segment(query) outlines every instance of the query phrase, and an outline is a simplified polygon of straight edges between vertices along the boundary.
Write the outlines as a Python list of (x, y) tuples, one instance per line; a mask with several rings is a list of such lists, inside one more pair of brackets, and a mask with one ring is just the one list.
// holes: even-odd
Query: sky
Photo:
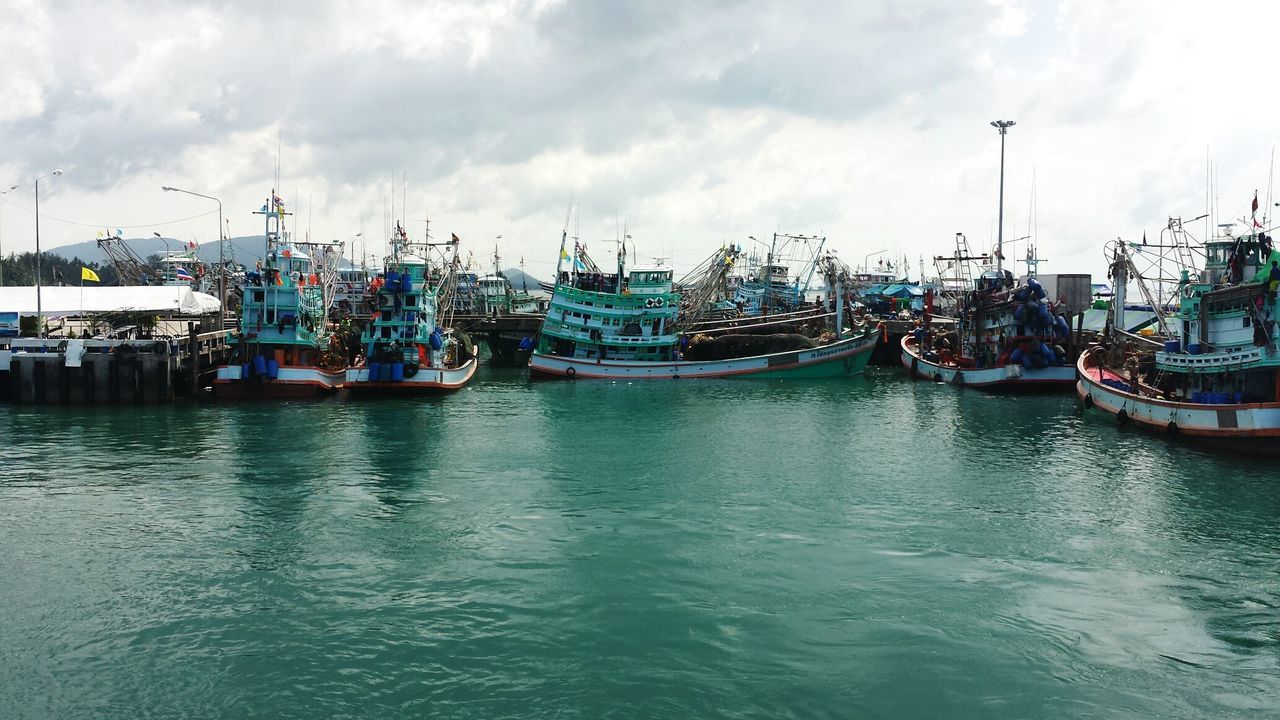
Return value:
[[(214, 202), (160, 190), (165, 184), (220, 198), (232, 236), (260, 233), (257, 211), (277, 182), (299, 236), (348, 242), (348, 256), (381, 253), (391, 211), (419, 238), (429, 217), (435, 238), (458, 235), (478, 266), (488, 266), (496, 243), (505, 268), (524, 260), (531, 274), (550, 277), (565, 221), (598, 261), (609, 259), (624, 226), (640, 261), (663, 257), (681, 272), (729, 241), (756, 248), (774, 232), (820, 236), (850, 266), (905, 255), (916, 278), (921, 259), (952, 252), (957, 231), (979, 252), (994, 245), (999, 200), (1000, 140), (991, 120), (1015, 120), (1006, 143), (1004, 237), (1034, 236), (1044, 272), (1104, 272), (1101, 247), (1112, 238), (1157, 237), (1170, 216), (1197, 217), (1213, 196), (1217, 219), (1245, 216), (1257, 189), (1265, 212), (1280, 111), (1267, 28), (1275, 28), (1280, 5), (1228, 0), (1210, 3), (983, 0), (580, 2), (574, 0), (255, 2), (200, 2), (0, 0), (0, 189), (19, 185), (0, 200), (3, 253), (34, 249), (33, 179), (58, 167), (66, 172), (40, 181), (40, 241), (44, 249), (92, 239), (101, 228), (125, 228), (125, 236), (213, 241), (218, 223)], [(1025, 240), (1007, 246), (1006, 256), (1025, 255)], [(1206, 178), (1210, 162), (1217, 178), (1211, 193)]]

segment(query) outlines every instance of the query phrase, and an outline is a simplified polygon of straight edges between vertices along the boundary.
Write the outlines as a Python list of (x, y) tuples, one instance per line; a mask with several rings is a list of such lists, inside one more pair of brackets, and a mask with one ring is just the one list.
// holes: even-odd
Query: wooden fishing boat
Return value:
[[(1087, 409), (1106, 412), (1117, 422), (1162, 431), (1170, 435), (1230, 442), (1244, 452), (1280, 452), (1257, 439), (1280, 437), (1280, 341), (1275, 323), (1280, 311), (1275, 287), (1280, 283), (1280, 252), (1274, 251), (1269, 236), (1253, 231), (1238, 236), (1222, 235), (1205, 244), (1205, 268), (1195, 276), (1186, 271), (1179, 286), (1177, 312), (1170, 318), (1157, 314), (1166, 339), (1162, 344), (1115, 330), (1117, 319), (1105, 344), (1090, 349), (1079, 359), (1077, 391)], [(1116, 243), (1112, 250), (1112, 274), (1116, 278), (1113, 308), (1123, 308), (1126, 283), (1133, 277), (1146, 292), (1125, 243)]]
[(340, 247), (327, 244), (293, 242), (283, 220), (290, 215), (273, 189), (270, 199), (255, 213), (265, 218), (265, 260), (254, 270), (246, 273), (241, 312), (241, 324), (233, 363), (216, 369), (213, 387), (216, 397), (224, 399), (266, 399), (311, 397), (336, 391), (343, 383), (344, 375), (339, 367), (327, 367), (333, 358), (329, 351), (330, 337), (326, 318)]
[(835, 377), (863, 372), (878, 336), (872, 332), (845, 333), (837, 312), (834, 330), (814, 340), (798, 334), (750, 335), (724, 334), (717, 336), (683, 333), (679, 325), (681, 297), (673, 288), (671, 268), (661, 265), (625, 267), (625, 249), (619, 249), (617, 270), (613, 273), (602, 272), (575, 242), (571, 258), (563, 235), (556, 284), (529, 366), (534, 374), (550, 377), (620, 379), (678, 379), (743, 377), (790, 378)]
[(373, 288), (374, 312), (361, 337), (363, 357), (345, 372), (345, 387), (357, 394), (377, 393), (396, 394), (451, 392), (464, 387), (475, 374), (477, 363), (475, 348), (466, 336), (449, 328), (450, 309), (456, 280), (453, 274), (458, 246), (457, 236), (444, 243), (432, 243), (429, 234), (423, 242), (411, 242), (406, 231), (397, 225), (384, 271)]

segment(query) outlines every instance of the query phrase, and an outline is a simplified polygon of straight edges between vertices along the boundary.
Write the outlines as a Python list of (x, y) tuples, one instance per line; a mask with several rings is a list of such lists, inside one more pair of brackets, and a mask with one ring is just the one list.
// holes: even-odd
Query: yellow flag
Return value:
[(100, 282), (98, 275), (92, 270), (86, 267), (82, 267), (82, 271), (81, 275), (82, 281), (88, 280), (89, 281)]

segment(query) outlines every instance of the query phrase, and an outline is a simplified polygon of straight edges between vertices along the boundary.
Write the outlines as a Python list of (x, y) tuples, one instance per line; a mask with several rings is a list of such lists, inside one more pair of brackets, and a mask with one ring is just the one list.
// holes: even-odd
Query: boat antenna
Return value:
[(1268, 225), (1268, 218), (1270, 209), (1272, 206), (1272, 192), (1274, 172), (1275, 144), (1274, 143), (1271, 152), (1270, 168), (1268, 178), (1268, 188), (1266, 198), (1266, 202), (1264, 210), (1263, 229)]

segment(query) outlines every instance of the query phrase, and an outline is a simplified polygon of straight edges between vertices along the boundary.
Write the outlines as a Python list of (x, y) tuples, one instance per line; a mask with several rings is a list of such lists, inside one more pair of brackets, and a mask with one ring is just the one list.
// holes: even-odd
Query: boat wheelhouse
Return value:
[[(1280, 310), (1276, 290), (1280, 280), (1280, 255), (1266, 234), (1251, 233), (1238, 236), (1220, 235), (1204, 245), (1205, 265), (1199, 273), (1184, 270), (1175, 315), (1159, 318), (1165, 341), (1160, 343), (1117, 331), (1114, 323), (1106, 344), (1093, 348), (1079, 360), (1077, 390), (1086, 408), (1096, 408), (1113, 416), (1119, 425), (1129, 423), (1178, 435), (1224, 441), (1280, 436), (1280, 343), (1276, 323)], [(1118, 242), (1110, 253), (1115, 281), (1113, 309), (1123, 307), (1126, 285), (1132, 277), (1145, 292), (1141, 277), (1137, 277), (1128, 246)], [(1256, 442), (1238, 445), (1247, 452), (1277, 452)]]
[[(381, 282), (375, 282), (373, 314), (360, 339), (364, 357), (346, 371), (346, 387), (356, 393), (375, 392), (391, 393), (446, 392), (462, 388), (473, 376), (477, 366), (475, 352), (465, 335), (456, 336), (448, 326), (451, 292), (444, 291), (456, 286), (456, 279), (450, 271), (456, 256), (458, 241), (411, 243), (404, 229), (397, 226)], [(432, 268), (430, 263), (433, 247), (440, 256), (439, 268)]]
[(329, 350), (326, 293), (321, 281), (323, 274), (309, 255), (291, 242), (283, 219), (289, 215), (273, 190), (271, 197), (258, 214), (265, 217), (265, 244), (264, 259), (255, 270), (247, 272), (241, 305), (241, 319), (234, 364), (217, 368), (214, 383), (215, 392), (219, 397), (256, 398), (306, 397), (336, 390), (342, 384), (343, 374)]

